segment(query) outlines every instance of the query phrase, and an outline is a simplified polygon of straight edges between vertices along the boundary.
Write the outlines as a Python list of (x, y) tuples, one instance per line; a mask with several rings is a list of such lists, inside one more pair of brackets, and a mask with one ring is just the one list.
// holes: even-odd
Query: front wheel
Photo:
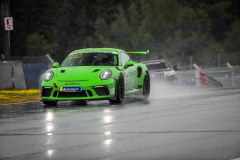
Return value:
[(150, 78), (148, 73), (146, 72), (144, 76), (143, 85), (143, 93), (142, 93), (144, 100), (148, 100), (150, 95)]
[(117, 95), (116, 99), (117, 98), (116, 100), (109, 100), (110, 103), (122, 103), (124, 100), (124, 91), (125, 93), (124, 88), (124, 79), (122, 75), (120, 75), (120, 77), (118, 79), (118, 83), (116, 89), (117, 89), (116, 93)]
[(46, 105), (56, 105), (58, 101), (44, 101), (42, 102)]

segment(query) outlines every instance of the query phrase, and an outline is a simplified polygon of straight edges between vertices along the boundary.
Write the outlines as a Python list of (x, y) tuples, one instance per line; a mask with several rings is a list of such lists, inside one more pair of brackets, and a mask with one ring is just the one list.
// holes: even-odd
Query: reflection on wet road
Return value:
[(175, 89), (157, 88), (151, 92), (151, 96), (149, 100), (145, 101), (136, 96), (128, 97), (122, 105), (110, 105), (108, 101), (92, 101), (84, 105), (77, 102), (66, 101), (58, 103), (57, 106), (46, 106), (39, 102), (24, 104), (0, 106), (0, 159), (98, 159), (205, 159), (231, 159), (240, 157), (240, 119), (239, 115), (240, 111), (240, 89)]

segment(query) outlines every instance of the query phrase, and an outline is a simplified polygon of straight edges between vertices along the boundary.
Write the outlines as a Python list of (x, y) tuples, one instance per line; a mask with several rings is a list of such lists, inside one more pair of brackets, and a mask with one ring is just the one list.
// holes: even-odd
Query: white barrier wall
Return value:
[(13, 63), (12, 61), (13, 73), (13, 88), (20, 89), (25, 89), (26, 87), (25, 79), (23, 71), (22, 64), (21, 62), (14, 61)]
[(12, 72), (12, 64), (10, 62), (4, 61), (0, 61), (0, 89), (14, 88), (13, 87), (13, 83), (12, 78), (13, 80), (12, 74), (13, 70)]
[(22, 63), (20, 62), (14, 62), (0, 61), (0, 89), (6, 89), (11, 88), (18, 89), (22, 89), (26, 88), (25, 79), (22, 67)]

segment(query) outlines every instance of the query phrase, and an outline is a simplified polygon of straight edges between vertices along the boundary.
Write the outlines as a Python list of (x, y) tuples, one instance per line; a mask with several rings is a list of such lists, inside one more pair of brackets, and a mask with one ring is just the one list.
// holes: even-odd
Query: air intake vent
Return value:
[(138, 74), (138, 78), (140, 78), (142, 73), (142, 69), (139, 65), (137, 68)]
[(43, 88), (42, 91), (42, 97), (49, 97), (51, 95), (52, 89), (53, 88)]
[(97, 87), (99, 88), (94, 88), (94, 89), (98, 96), (104, 96), (109, 95), (109, 91), (108, 87)]
[(54, 97), (56, 97), (58, 92), (59, 91), (54, 91), (53, 96)]
[(92, 92), (89, 90), (87, 90), (88, 94), (90, 97), (93, 96)]
[(93, 72), (97, 72), (101, 69), (94, 69), (96, 70), (92, 71)]

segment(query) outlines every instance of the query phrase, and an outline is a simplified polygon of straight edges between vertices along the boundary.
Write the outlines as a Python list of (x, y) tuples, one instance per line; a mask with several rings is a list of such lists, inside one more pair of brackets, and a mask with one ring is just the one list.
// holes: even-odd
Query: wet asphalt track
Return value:
[(143, 101), (137, 97), (126, 98), (124, 104), (118, 105), (111, 105), (106, 101), (94, 101), (90, 102), (86, 105), (70, 102), (61, 102), (56, 106), (45, 106), (40, 102), (24, 104), (0, 106), (0, 159), (20, 159), (24, 160), (31, 159), (37, 160), (48, 159), (86, 159), (97, 160), (101, 159), (112, 160), (121, 160), (128, 159), (137, 160), (160, 159), (166, 160), (183, 159), (197, 159), (226, 160), (240, 157), (240, 89), (178, 89), (162, 87), (153, 87), (149, 101)]

